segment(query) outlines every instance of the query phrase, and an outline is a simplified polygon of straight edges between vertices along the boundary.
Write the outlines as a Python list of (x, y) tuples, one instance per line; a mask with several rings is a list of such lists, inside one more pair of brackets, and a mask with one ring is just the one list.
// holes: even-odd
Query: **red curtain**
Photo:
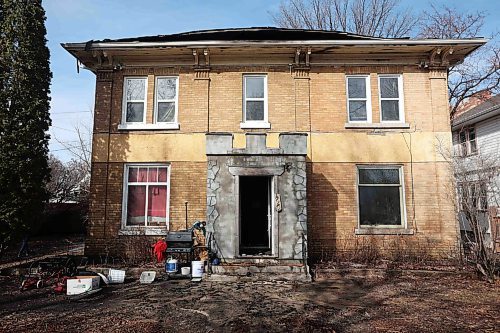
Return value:
[(127, 224), (132, 225), (145, 225), (145, 214), (146, 192), (146, 186), (129, 186), (128, 189), (127, 214)]
[(149, 186), (148, 201), (148, 220), (150, 225), (154, 225), (163, 224), (166, 222), (166, 214), (167, 192), (167, 186), (163, 185), (156, 185), (152, 186)]

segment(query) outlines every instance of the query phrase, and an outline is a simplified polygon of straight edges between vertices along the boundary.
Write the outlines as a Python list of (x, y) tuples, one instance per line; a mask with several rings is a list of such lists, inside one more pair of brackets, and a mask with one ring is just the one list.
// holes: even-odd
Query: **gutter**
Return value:
[(449, 39), (443, 40), (439, 39), (423, 40), (332, 40), (307, 40), (277, 41), (270, 40), (264, 41), (186, 41), (164, 42), (104, 42), (66, 43), (60, 44), (66, 49), (129, 49), (140, 48), (163, 47), (206, 47), (210, 46), (227, 47), (252, 46), (312, 46), (355, 46), (404, 45), (408, 46), (427, 45), (475, 45), (479, 46), (487, 43), (488, 39), (482, 38), (477, 39)]

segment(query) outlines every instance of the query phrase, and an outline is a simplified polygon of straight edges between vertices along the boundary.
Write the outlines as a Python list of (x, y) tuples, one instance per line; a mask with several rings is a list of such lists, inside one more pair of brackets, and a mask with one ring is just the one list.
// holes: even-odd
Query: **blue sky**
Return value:
[[(58, 140), (68, 145), (75, 145), (77, 139), (74, 129), (77, 124), (91, 126), (91, 112), (94, 102), (95, 75), (83, 69), (77, 75), (75, 59), (59, 45), (64, 42), (79, 42), (95, 39), (113, 38), (165, 34), (202, 29), (257, 26), (274, 26), (269, 12), (274, 12), (278, 9), (280, 0), (191, 0), (187, 1), (175, 0), (43, 0), (46, 16), (48, 46), (51, 52), (51, 67), (53, 74), (51, 90), (51, 113), (52, 119), (50, 151), (65, 162), (72, 157)], [(465, 11), (485, 11), (489, 13), (485, 23), (484, 36), (499, 30), (498, 19), (500, 15), (500, 0), (449, 1), (434, 1), (438, 4), (451, 4)], [(429, 5), (426, 1), (402, 0), (402, 6), (411, 7), (417, 12)]]

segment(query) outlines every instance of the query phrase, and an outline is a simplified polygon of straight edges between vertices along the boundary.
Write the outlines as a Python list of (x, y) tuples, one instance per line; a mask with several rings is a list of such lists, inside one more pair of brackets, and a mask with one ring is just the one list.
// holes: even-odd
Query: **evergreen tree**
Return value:
[(48, 164), (48, 130), (51, 123), (49, 111), (51, 73), (49, 66), (49, 51), (46, 45), (45, 13), (40, 0), (0, 0), (0, 254), (8, 242), (28, 232), (33, 225), (40, 219), (43, 212), (44, 203), (47, 199), (46, 184), (50, 176)]

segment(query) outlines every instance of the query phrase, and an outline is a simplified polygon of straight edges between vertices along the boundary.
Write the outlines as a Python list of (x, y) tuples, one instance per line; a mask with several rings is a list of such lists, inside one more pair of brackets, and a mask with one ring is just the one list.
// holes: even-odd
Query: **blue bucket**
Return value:
[(178, 260), (170, 258), (168, 258), (165, 265), (165, 271), (168, 273), (176, 273), (178, 269)]

